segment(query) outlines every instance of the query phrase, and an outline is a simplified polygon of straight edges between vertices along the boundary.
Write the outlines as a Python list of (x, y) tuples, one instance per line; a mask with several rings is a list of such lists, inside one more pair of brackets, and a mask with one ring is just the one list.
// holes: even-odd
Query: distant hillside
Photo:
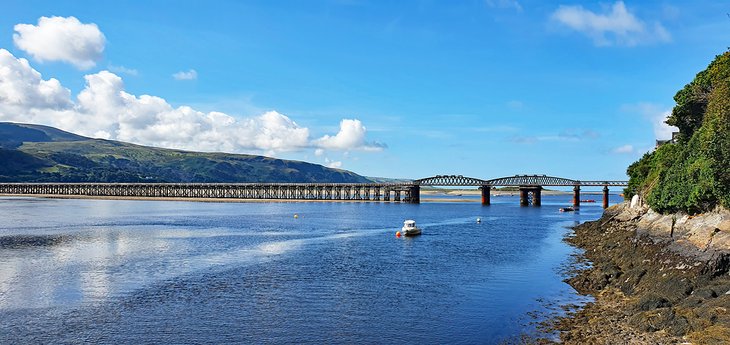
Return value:
[(367, 179), (374, 183), (409, 183), (413, 181), (412, 179), (398, 178), (392, 178), (376, 177), (372, 177), (368, 176)]
[(370, 182), (367, 178), (348, 171), (328, 168), (320, 165), (297, 161), (292, 161), (252, 155), (217, 153), (204, 153), (148, 147), (116, 141), (87, 138), (51, 127), (37, 125), (0, 122), (0, 181), (5, 182), (230, 182)]

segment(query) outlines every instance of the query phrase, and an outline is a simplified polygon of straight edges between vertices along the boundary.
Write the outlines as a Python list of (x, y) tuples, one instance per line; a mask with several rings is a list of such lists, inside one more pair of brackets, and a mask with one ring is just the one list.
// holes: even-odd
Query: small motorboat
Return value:
[(403, 226), (401, 230), (402, 235), (407, 236), (411, 236), (420, 235), (421, 233), (421, 229), (416, 226), (416, 222), (413, 220), (405, 220)]
[(583, 199), (585, 200), (580, 200), (580, 202), (587, 203), (593, 203), (597, 202), (593, 199)]
[(560, 212), (570, 212), (575, 211), (574, 207), (564, 207), (559, 209)]

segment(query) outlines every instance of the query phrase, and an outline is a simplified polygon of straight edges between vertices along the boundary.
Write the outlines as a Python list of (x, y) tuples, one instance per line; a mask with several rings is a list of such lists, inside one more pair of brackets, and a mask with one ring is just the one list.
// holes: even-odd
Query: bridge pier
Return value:
[(603, 191), (603, 207), (604, 209), (608, 208), (609, 204), (609, 190), (608, 186), (604, 186)]
[(520, 206), (528, 206), (529, 204), (528, 194), (528, 190), (521, 187), (519, 190), (520, 196)]
[(408, 199), (407, 202), (415, 204), (419, 204), (420, 202), (420, 186), (416, 185), (412, 186), (409, 186), (407, 191), (408, 195)]
[(542, 186), (521, 186), (519, 190), (520, 192), (520, 206), (529, 206), (531, 202), (533, 206), (541, 206), (541, 194)]
[(573, 199), (573, 205), (575, 208), (579, 208), (580, 206), (580, 186), (576, 185), (573, 190), (574, 190)]
[(491, 186), (489, 185), (482, 185), (482, 186), (478, 188), (481, 190), (481, 201), (482, 205), (490, 205), (490, 196)]

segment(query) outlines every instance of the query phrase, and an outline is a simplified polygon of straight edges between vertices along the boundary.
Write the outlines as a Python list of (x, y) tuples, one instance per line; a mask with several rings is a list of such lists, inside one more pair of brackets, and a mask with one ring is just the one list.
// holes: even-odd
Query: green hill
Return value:
[(261, 156), (237, 154), (194, 152), (150, 147), (109, 140), (93, 139), (66, 132), (52, 127), (37, 125), (0, 122), (0, 181), (5, 182), (227, 182), (231, 183), (242, 182), (370, 182), (367, 178), (348, 171), (328, 168), (320, 165), (297, 161), (284, 160)]
[(679, 135), (676, 143), (668, 143), (647, 154), (628, 168), (627, 173), (630, 177), (629, 186), (626, 190), (626, 195), (630, 197), (635, 194), (642, 194), (653, 209), (665, 213), (683, 211), (692, 214), (710, 210), (719, 204), (730, 209), (730, 51), (717, 56), (706, 69), (698, 73), (694, 79), (675, 95), (676, 105), (666, 123), (679, 128)]

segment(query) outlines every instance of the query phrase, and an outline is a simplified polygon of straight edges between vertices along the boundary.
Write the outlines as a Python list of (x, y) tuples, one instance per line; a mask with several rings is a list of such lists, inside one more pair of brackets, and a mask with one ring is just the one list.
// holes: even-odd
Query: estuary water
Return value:
[[(569, 205), (570, 195), (544, 196), (542, 207), (519, 207), (517, 197), (492, 197), (492, 206), (484, 207), (475, 202), (434, 202), (418, 204), (323, 202), (263, 203), (223, 203), (160, 201), (0, 198), (0, 344), (102, 343), (106, 344), (271, 343), (279, 344), (324, 343), (436, 343), (490, 344), (512, 339), (532, 329), (530, 314), (546, 311), (546, 301), (565, 303), (579, 300), (560, 272), (575, 250), (561, 241), (573, 225), (600, 217), (600, 203), (583, 205), (578, 213), (560, 213), (557, 208)], [(415, 219), (424, 234), (411, 238), (394, 237), (405, 219)]]

